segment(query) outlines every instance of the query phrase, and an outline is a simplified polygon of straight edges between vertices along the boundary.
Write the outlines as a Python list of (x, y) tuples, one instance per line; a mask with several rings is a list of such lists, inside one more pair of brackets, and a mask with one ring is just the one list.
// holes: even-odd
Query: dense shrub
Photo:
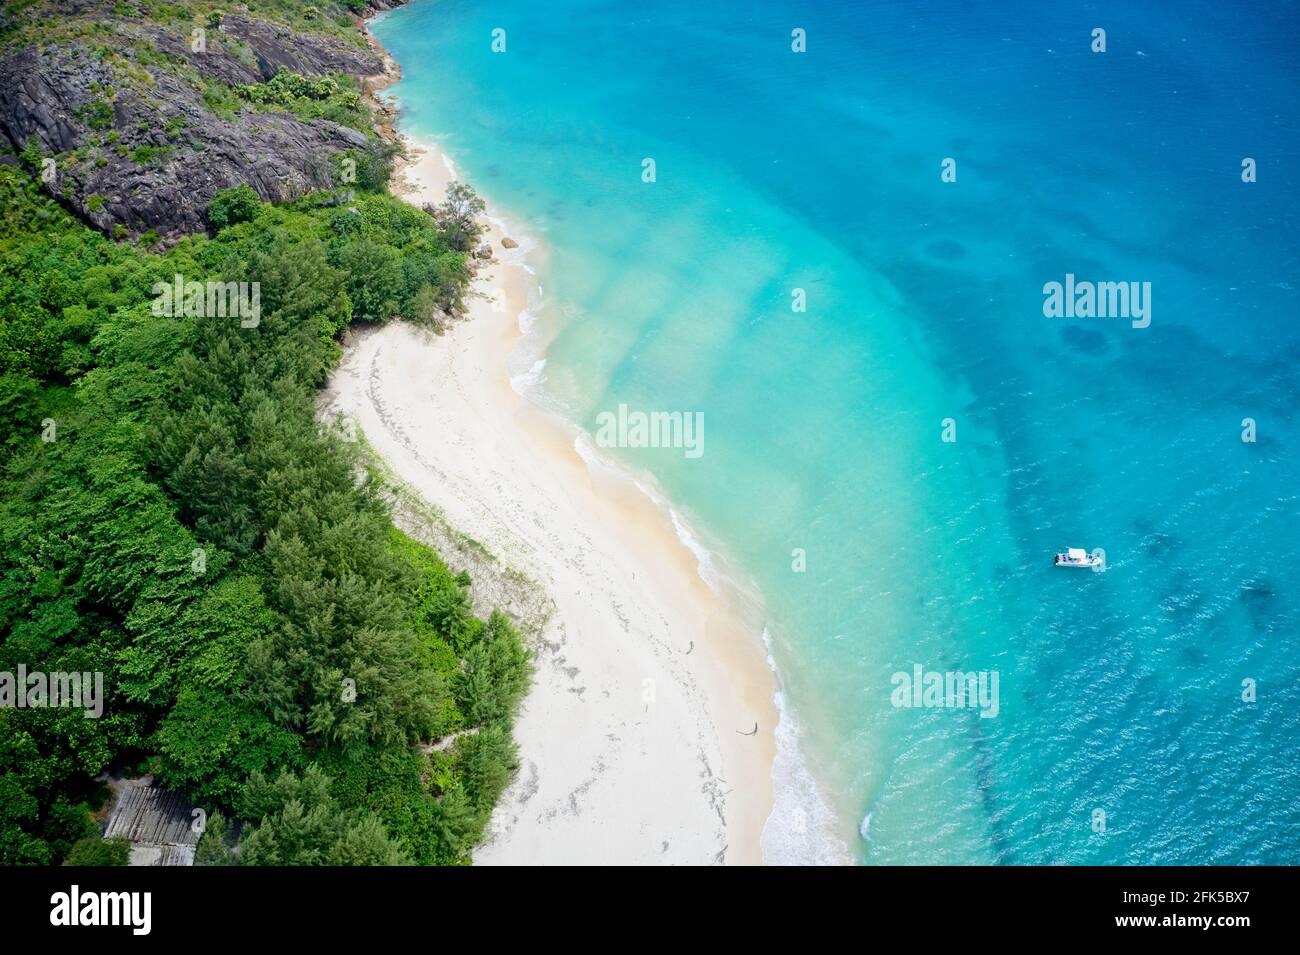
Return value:
[(262, 207), (261, 199), (254, 190), (245, 184), (218, 192), (209, 202), (207, 212), (209, 222), (215, 230), (220, 230), (230, 225), (252, 221)]
[(71, 866), (124, 866), (128, 864), (130, 853), (130, 842), (123, 838), (104, 839), (96, 835), (79, 840), (73, 845), (65, 864)]

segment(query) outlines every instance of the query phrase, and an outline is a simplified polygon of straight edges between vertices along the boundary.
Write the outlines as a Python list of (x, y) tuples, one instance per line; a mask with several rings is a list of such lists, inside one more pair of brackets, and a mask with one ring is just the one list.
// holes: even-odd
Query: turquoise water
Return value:
[[(707, 544), (733, 561), (762, 588), (786, 714), (776, 808), (763, 839), (769, 862), (850, 857), (866, 863), (1231, 863), (1300, 861), (1300, 462), (1295, 447), (1300, 358), (1297, 189), (1300, 14), (1274, 4), (802, 3), (414, 2), (372, 25), (406, 73), (396, 90), (409, 131), (441, 141), (466, 177), (546, 242), (545, 313), (557, 331), (545, 364), (545, 393), (594, 433), (599, 412), (618, 408), (705, 413), (705, 454), (694, 460), (673, 449), (621, 449), (625, 462), (649, 470)], [(1151, 327), (1119, 319), (1045, 318), (1043, 283), (1078, 279), (1151, 282)], [(892, 706), (893, 673), (996, 670), (999, 711)], [(1050, 555), (1068, 546), (1105, 549), (1107, 572), (1053, 568)], [(1257, 159), (1258, 182), (1241, 182), (1242, 157)], [(807, 53), (790, 51), (793, 28), (807, 30)], [(957, 159), (957, 182), (940, 181), (943, 158)], [(1097, 26), (1108, 30), (1105, 54), (1088, 49)], [(1256, 420), (1257, 441), (1241, 441), (1243, 418)], [(792, 289), (805, 290), (807, 311), (792, 312)], [(655, 159), (655, 182), (641, 181), (644, 158)], [(505, 53), (491, 51), (495, 28), (505, 29)], [(955, 421), (956, 441), (941, 441), (944, 419)]]

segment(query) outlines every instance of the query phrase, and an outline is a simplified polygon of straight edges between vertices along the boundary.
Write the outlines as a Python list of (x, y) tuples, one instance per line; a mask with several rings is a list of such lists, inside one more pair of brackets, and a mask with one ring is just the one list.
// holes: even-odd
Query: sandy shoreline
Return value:
[[(494, 262), (480, 269), (468, 316), (442, 336), (396, 323), (353, 337), (326, 393), (327, 411), (355, 422), (395, 476), (440, 510), (451, 525), (539, 584), (556, 608), (536, 639), (537, 673), (516, 727), (523, 766), (494, 813), (491, 836), (474, 854), (479, 864), (575, 863), (748, 864), (761, 862), (760, 833), (771, 808), (775, 725), (774, 682), (761, 641), (761, 621), (746, 618), (740, 601), (711, 591), (665, 513), (621, 473), (585, 462), (574, 447), (578, 430), (520, 396), (511, 386), (506, 362), (521, 340), (518, 320), (538, 282), (523, 265), (525, 252), (536, 269), (545, 250), (525, 240), (520, 249), (503, 249), (502, 218), (489, 207)], [(440, 152), (430, 144), (407, 144), (412, 157), (398, 165), (393, 188), (417, 205), (440, 200), (452, 175)]]

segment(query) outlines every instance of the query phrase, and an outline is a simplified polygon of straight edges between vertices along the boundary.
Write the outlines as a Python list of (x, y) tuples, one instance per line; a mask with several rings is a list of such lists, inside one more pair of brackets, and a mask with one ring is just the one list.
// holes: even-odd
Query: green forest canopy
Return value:
[[(381, 485), (347, 435), (314, 419), (314, 394), (341, 354), (335, 339), (349, 323), (431, 319), (461, 302), (471, 271), (434, 219), (382, 191), (323, 192), (274, 208), (237, 189), (217, 196), (210, 207), (216, 235), (188, 237), (162, 254), (110, 240), (76, 222), (41, 190), (30, 169), (0, 165), (0, 669), (103, 672), (106, 704), (99, 720), (72, 709), (0, 709), (0, 864), (56, 864), (98, 829), (91, 818), (107, 795), (92, 779), (110, 767), (149, 772), (204, 807), (212, 818), (197, 858), (207, 864), (449, 864), (466, 862), (518, 760), (510, 726), (531, 672), (528, 653), (505, 616), (473, 617), (466, 576), (454, 576), (434, 552), (394, 528)], [(155, 285), (177, 277), (260, 284), (257, 327), (242, 327), (238, 318), (154, 314)], [(474, 727), (440, 752), (417, 744)], [(73, 859), (116, 857), (83, 844)], [(241, 823), (240, 851), (232, 856), (230, 819)]]

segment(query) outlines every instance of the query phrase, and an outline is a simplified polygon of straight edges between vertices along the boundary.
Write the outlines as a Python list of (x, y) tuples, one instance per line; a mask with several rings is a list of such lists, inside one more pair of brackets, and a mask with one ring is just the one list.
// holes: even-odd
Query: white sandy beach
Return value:
[[(586, 863), (748, 864), (761, 862), (760, 832), (771, 807), (776, 708), (758, 622), (742, 620), (738, 602), (712, 591), (701, 579), (694, 554), (679, 540), (666, 513), (625, 478), (598, 465), (591, 470), (575, 449), (576, 429), (522, 398), (510, 385), (506, 360), (521, 338), (517, 318), (537, 280), (522, 267), (524, 249), (504, 250), (499, 224), (488, 236), (498, 260), (481, 269), (470, 314), (442, 336), (396, 323), (353, 337), (327, 391), (328, 412), (351, 419), (397, 477), (443, 513), (448, 523), (542, 586), (556, 608), (534, 644), (538, 672), (517, 724), (522, 768), (496, 809), (488, 841), (474, 852), (478, 864)], [(397, 175), (410, 201), (419, 204), (441, 200), (451, 174), (437, 150), (423, 143)]]

